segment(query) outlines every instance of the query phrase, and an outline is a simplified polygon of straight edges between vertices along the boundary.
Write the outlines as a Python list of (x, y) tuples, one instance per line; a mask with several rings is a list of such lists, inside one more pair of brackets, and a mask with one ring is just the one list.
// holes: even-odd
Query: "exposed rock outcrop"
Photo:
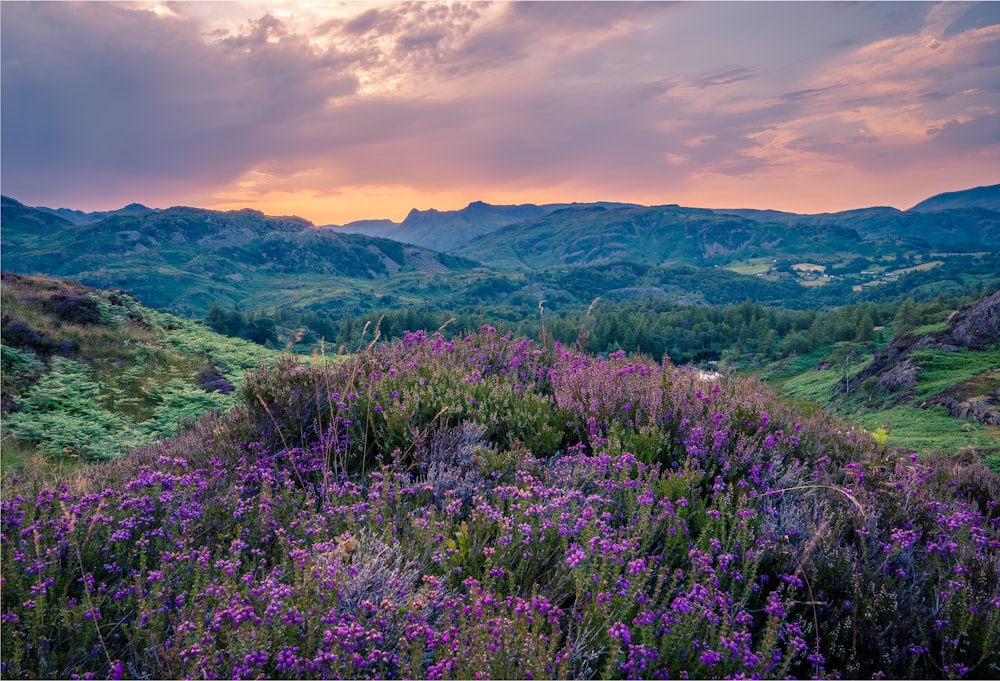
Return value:
[[(919, 380), (920, 362), (912, 353), (919, 349), (931, 349), (946, 352), (957, 352), (962, 350), (983, 351), (1000, 344), (1000, 289), (983, 297), (976, 302), (952, 313), (946, 329), (922, 335), (905, 334), (897, 338), (878, 352), (866, 368), (851, 379), (851, 385), (859, 385), (871, 376), (877, 379), (880, 390), (890, 394), (889, 405), (899, 404), (913, 398), (913, 388)], [(954, 417), (991, 425), (1000, 425), (1000, 366), (920, 402), (916, 406), (923, 408), (939, 405), (946, 407)], [(840, 392), (846, 391), (846, 383), (841, 382), (836, 389)]]
[(1000, 289), (982, 298), (974, 304), (956, 311), (949, 318), (949, 327), (938, 341), (939, 344), (951, 343), (961, 348), (983, 350), (1000, 342)]
[(1000, 425), (1000, 369), (996, 369), (959, 384), (952, 388), (918, 404), (922, 408), (938, 405), (945, 406), (953, 417), (977, 422), (987, 425)]

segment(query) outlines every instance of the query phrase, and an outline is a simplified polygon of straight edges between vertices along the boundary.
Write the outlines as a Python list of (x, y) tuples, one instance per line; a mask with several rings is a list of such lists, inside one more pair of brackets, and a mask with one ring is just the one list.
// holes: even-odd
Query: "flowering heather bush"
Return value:
[(227, 395), (232, 391), (232, 385), (222, 374), (219, 367), (213, 365), (209, 368), (203, 371), (197, 376), (197, 380), (200, 387), (207, 392), (219, 392), (220, 394)]
[(975, 677), (1000, 675), (1000, 509), (986, 468), (958, 476), (941, 461), (891, 456), (862, 432), (838, 433), (839, 423), (820, 418), (803, 422), (755, 381), (706, 379), (692, 371), (618, 353), (602, 359), (512, 338), (488, 329), (454, 342), (420, 332), (332, 367), (305, 367), (291, 361), (247, 376), (238, 406), (222, 417), (209, 417), (174, 440), (95, 467), (73, 480), (22, 479), (5, 483), (2, 511), (2, 677), (420, 677), (426, 678)]
[(97, 298), (84, 294), (79, 294), (68, 290), (55, 292), (46, 300), (42, 304), (43, 309), (67, 322), (85, 325), (98, 323), (101, 318)]
[(11, 320), (5, 317), (2, 326), (2, 337), (6, 344), (13, 348), (30, 351), (38, 355), (47, 356), (57, 351), (58, 345), (48, 334), (34, 329), (25, 322), (18, 320)]

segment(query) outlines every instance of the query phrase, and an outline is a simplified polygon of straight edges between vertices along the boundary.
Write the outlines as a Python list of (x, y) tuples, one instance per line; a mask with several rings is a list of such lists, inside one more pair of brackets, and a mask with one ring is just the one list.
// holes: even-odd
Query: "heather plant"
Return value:
[(902, 456), (827, 417), (804, 419), (755, 381), (710, 375), (621, 353), (599, 357), (513, 338), (487, 327), (451, 342), (438, 334), (414, 333), (393, 344), (368, 346), (347, 362), (302, 364), (289, 357), (248, 374), (230, 411), (205, 417), (173, 437), (71, 478), (33, 476), (5, 481), (0, 519), (3, 573), (1, 677), (154, 677), (466, 678), (987, 677), (1000, 674), (1000, 526), (996, 479), (983, 467), (968, 469), (953, 461)]
[(61, 291), (52, 294), (48, 299), (43, 302), (42, 306), (45, 311), (54, 314), (65, 322), (85, 325), (97, 323), (101, 318), (97, 300), (89, 295), (82, 295), (67, 291)]

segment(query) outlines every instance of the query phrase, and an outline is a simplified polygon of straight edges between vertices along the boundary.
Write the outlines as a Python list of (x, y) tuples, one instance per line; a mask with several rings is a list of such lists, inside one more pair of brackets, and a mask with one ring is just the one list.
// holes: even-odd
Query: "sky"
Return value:
[(301, 2), (1, 2), (0, 7), (0, 190), (29, 205), (107, 211), (135, 201), (154, 207), (254, 208), (273, 215), (298, 215), (323, 225), (368, 218), (402, 219), (411, 208), (458, 209), (477, 199), (496, 204), (607, 201), (711, 207), (745, 207), (815, 213), (878, 205), (906, 208), (936, 193), (1000, 183), (1000, 3), (620, 2), (435, 3)]

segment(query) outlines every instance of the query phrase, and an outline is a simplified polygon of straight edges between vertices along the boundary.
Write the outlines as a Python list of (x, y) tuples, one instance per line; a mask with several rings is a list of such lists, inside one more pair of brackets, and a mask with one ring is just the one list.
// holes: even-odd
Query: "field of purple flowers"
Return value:
[(903, 457), (825, 417), (802, 418), (752, 379), (709, 379), (695, 371), (621, 354), (601, 358), (502, 335), (486, 327), (462, 341), (412, 333), (394, 345), (373, 346), (346, 363), (314, 368), (291, 361), (247, 376), (239, 405), (161, 444), (60, 480), (41, 474), (3, 482), (2, 518), (2, 677), (218, 677), (625, 678), (818, 677), (997, 677), (1000, 673), (1000, 512), (997, 477), (982, 466), (929, 455)]

